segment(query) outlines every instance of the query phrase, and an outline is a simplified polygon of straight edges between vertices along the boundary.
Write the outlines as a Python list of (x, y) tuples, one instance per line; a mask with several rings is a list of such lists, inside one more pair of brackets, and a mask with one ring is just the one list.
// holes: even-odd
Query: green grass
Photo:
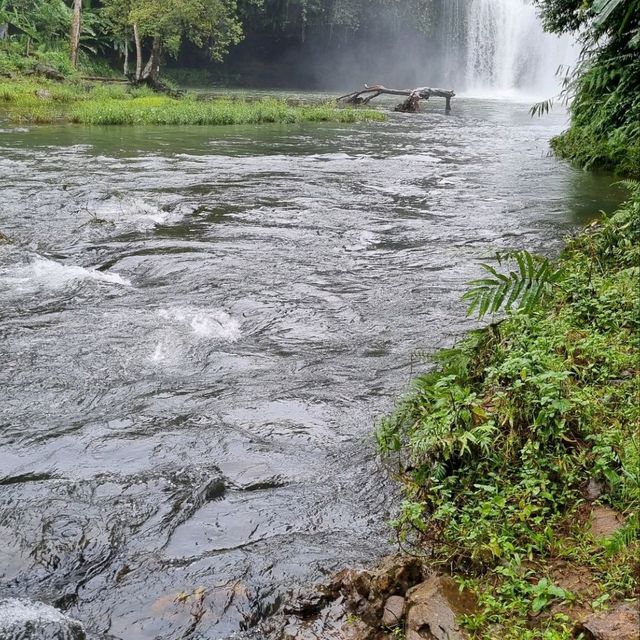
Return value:
[[(568, 618), (549, 610), (562, 602), (596, 608), (636, 594), (640, 496), (640, 379), (639, 375), (640, 317), (640, 186), (632, 186), (632, 199), (614, 216), (571, 240), (556, 266), (563, 273), (534, 307), (510, 311), (504, 319), (471, 334), (456, 347), (436, 354), (437, 368), (415, 380), (411, 391), (379, 428), (377, 436), (382, 454), (395, 461), (406, 493), (395, 525), (400, 541), (419, 553), (431, 546), (435, 563), (452, 572), (479, 596), (481, 611), (464, 622), (476, 638), (568, 640), (571, 636)], [(589, 534), (585, 519), (590, 507), (582, 496), (591, 478), (604, 487), (599, 502), (624, 514), (627, 528), (610, 540), (598, 541)], [(561, 561), (581, 567), (591, 575), (591, 595), (571, 593), (555, 583), (554, 567)]]
[(0, 110), (4, 110), (14, 122), (41, 123), (65, 122), (92, 125), (231, 125), (277, 123), (328, 122), (351, 123), (365, 121), (384, 121), (384, 113), (369, 109), (338, 108), (333, 104), (292, 105), (283, 100), (267, 99), (253, 101), (228, 99), (198, 100), (189, 95), (182, 98), (173, 98), (156, 94), (147, 89), (136, 89), (121, 85), (104, 85), (89, 87), (79, 83), (62, 83), (25, 81), (19, 82), (0, 82)]

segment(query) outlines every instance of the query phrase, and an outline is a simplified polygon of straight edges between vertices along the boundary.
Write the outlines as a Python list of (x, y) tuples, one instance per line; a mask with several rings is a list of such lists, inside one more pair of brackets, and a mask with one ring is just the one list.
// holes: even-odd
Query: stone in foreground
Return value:
[(85, 631), (80, 623), (68, 617), (58, 610), (43, 603), (20, 599), (11, 598), (9, 599), (0, 599), (0, 639), (5, 640), (86, 640)]
[(632, 604), (624, 603), (606, 612), (591, 615), (578, 625), (576, 629), (576, 634), (582, 633), (585, 640), (637, 640), (640, 636), (640, 611), (638, 603), (634, 606)]
[(407, 635), (407, 640), (464, 640), (468, 637), (458, 624), (458, 619), (461, 615), (470, 614), (475, 611), (476, 605), (474, 598), (468, 593), (460, 591), (453, 579), (447, 576), (433, 576), (426, 581), (416, 586), (408, 592)]
[(382, 625), (385, 627), (396, 627), (402, 623), (404, 615), (406, 602), (404, 597), (400, 596), (391, 596), (385, 602), (382, 620)]

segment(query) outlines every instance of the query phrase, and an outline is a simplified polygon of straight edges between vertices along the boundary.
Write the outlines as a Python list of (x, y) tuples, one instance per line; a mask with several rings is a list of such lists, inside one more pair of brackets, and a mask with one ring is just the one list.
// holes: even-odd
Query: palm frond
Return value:
[(526, 313), (531, 313), (540, 303), (561, 281), (563, 277), (562, 269), (554, 267), (548, 259), (534, 255), (525, 250), (496, 255), (498, 264), (501, 267), (505, 261), (511, 262), (514, 269), (505, 274), (488, 264), (480, 265), (489, 276), (469, 282), (470, 288), (462, 298), (469, 303), (468, 315), (477, 314), (480, 320), (488, 313), (494, 314), (503, 310), (508, 312), (515, 308)]

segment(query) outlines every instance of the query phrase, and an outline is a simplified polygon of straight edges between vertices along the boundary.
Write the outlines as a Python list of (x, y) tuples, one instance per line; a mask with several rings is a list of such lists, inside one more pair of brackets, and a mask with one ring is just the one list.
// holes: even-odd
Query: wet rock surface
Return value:
[(635, 603), (622, 603), (603, 613), (592, 614), (576, 626), (576, 636), (582, 633), (585, 640), (637, 640), (640, 635), (640, 604), (637, 600)]
[(10, 598), (0, 600), (0, 639), (5, 640), (85, 640), (86, 636), (83, 627), (79, 622), (68, 617), (56, 609), (43, 603), (20, 599)]
[(460, 627), (457, 621), (461, 615), (474, 613), (475, 607), (475, 600), (470, 594), (460, 591), (458, 586), (452, 578), (445, 576), (434, 576), (408, 592), (408, 610), (406, 622), (407, 630), (407, 640), (463, 640), (468, 637)]
[(270, 626), (263, 629), (269, 638), (291, 640), (389, 640), (395, 637), (394, 628), (405, 629), (407, 640), (463, 640), (467, 638), (457, 622), (459, 616), (474, 613), (476, 602), (469, 593), (460, 591), (454, 580), (448, 576), (428, 575), (429, 571), (421, 561), (412, 557), (388, 557), (373, 571), (348, 569), (337, 574), (330, 584), (319, 588), (315, 594), (303, 597), (285, 609), (285, 616), (271, 621)]

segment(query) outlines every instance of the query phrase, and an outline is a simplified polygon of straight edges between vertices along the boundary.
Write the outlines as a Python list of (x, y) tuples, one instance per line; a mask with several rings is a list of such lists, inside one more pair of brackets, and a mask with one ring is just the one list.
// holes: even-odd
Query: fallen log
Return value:
[(83, 75), (80, 80), (87, 81), (100, 82), (104, 83), (119, 84), (128, 84), (129, 80), (126, 78), (103, 76)]
[(400, 90), (387, 88), (382, 85), (371, 85), (365, 84), (364, 89), (341, 96), (336, 101), (354, 105), (365, 105), (375, 98), (381, 95), (387, 95), (406, 96), (406, 100), (396, 106), (395, 111), (415, 113), (419, 111), (421, 100), (427, 100), (432, 96), (446, 98), (446, 112), (451, 111), (451, 100), (455, 95), (455, 91), (428, 87), (421, 87), (413, 89)]

